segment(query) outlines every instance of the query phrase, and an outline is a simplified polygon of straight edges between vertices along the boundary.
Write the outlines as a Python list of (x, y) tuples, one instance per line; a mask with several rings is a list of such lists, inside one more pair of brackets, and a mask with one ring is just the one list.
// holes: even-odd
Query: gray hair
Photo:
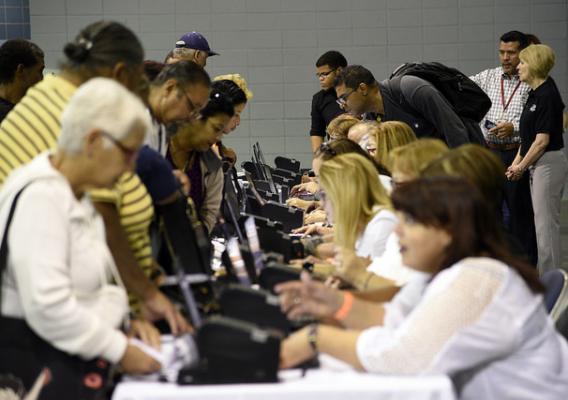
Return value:
[(130, 92), (123, 86), (112, 79), (97, 77), (90, 80), (80, 86), (71, 98), (63, 113), (61, 131), (58, 141), (58, 148), (69, 153), (76, 154), (80, 152), (86, 135), (95, 129), (102, 130), (115, 139), (120, 140), (127, 136), (136, 125), (142, 126), (147, 133), (151, 128), (151, 123), (149, 113), (139, 98)]

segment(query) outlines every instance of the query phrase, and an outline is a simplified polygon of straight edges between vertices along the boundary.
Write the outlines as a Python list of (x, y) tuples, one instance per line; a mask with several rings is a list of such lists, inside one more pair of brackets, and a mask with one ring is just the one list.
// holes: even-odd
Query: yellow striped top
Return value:
[[(47, 75), (41, 82), (28, 90), (26, 94), (0, 124), (0, 188), (12, 170), (30, 161), (37, 155), (47, 150), (55, 149), (60, 131), (62, 111), (78, 87), (58, 76)], [(95, 201), (111, 202), (116, 205), (131, 248), (142, 268), (149, 274), (152, 263), (149, 235), (149, 227), (153, 214), (151, 198), (137, 175), (130, 173), (124, 174), (113, 189), (92, 192), (90, 197)]]

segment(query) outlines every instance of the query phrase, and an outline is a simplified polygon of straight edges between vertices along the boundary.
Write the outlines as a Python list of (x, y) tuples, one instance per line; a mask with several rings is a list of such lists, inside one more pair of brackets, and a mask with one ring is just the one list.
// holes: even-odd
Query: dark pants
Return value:
[[(523, 249), (528, 260), (532, 265), (536, 266), (538, 256), (534, 218), (530, 189), (530, 177), (527, 170), (518, 181), (513, 181), (505, 180), (504, 189), (504, 202), (508, 210), (508, 220), (506, 226), (510, 233), (516, 238)], [(506, 169), (511, 165), (517, 153), (518, 149), (504, 150), (491, 149), (491, 151), (501, 159)]]

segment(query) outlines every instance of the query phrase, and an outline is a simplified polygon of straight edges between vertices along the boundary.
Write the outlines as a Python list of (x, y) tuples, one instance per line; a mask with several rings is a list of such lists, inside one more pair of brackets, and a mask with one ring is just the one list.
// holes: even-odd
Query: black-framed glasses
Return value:
[(139, 148), (133, 149), (126, 146), (107, 132), (103, 130), (101, 130), (102, 135), (112, 142), (123, 154), (126, 160), (129, 164), (134, 161), (137, 157), (139, 152)]
[(334, 69), (329, 71), (316, 73), (316, 77), (319, 79), (324, 78), (326, 78), (331, 74), (337, 70), (338, 69)]
[(190, 98), (182, 87), (178, 85), (178, 90), (182, 93), (185, 98), (186, 102), (185, 103), (188, 114), (188, 120), (192, 120), (198, 117), (201, 111)]
[(343, 108), (347, 103), (349, 96), (350, 96), (357, 90), (353, 89), (348, 93), (344, 93), (343, 95), (339, 96), (337, 100), (336, 101), (339, 106)]

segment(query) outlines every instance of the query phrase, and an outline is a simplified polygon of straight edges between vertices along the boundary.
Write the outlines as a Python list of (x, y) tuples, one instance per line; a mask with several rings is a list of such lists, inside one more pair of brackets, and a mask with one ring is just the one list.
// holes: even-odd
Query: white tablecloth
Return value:
[(304, 378), (299, 370), (284, 371), (280, 373), (281, 382), (276, 384), (207, 385), (199, 386), (179, 386), (169, 383), (143, 382), (125, 382), (119, 384), (113, 396), (113, 400), (239, 400), (278, 400), (283, 399), (304, 400), (372, 400), (456, 400), (450, 380), (445, 376), (421, 377), (394, 377), (366, 374), (353, 371), (334, 371), (319, 369), (308, 371)]

